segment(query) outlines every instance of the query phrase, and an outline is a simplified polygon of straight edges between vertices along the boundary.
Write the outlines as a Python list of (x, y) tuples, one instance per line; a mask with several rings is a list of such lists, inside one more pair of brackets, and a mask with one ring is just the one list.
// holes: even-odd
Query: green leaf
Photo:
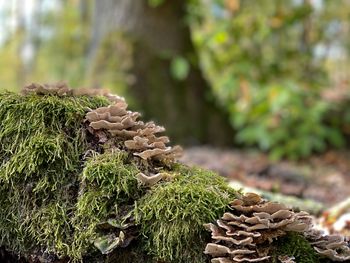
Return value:
[(183, 80), (187, 78), (190, 68), (190, 66), (188, 62), (185, 58), (178, 56), (174, 58), (173, 58), (171, 62), (171, 68), (170, 68), (172, 76), (176, 79), (179, 80)]
[(114, 249), (118, 247), (123, 243), (124, 239), (124, 233), (121, 231), (118, 238), (117, 236), (116, 238), (115, 234), (111, 234), (99, 237), (94, 242), (94, 246), (100, 250), (102, 254), (107, 254), (111, 253)]

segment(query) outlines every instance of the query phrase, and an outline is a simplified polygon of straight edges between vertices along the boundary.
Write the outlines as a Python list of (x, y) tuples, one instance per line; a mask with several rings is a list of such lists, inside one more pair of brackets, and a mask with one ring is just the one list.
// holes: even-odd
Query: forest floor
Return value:
[(184, 154), (181, 161), (189, 165), (194, 165), (209, 169), (217, 172), (232, 182), (238, 182), (246, 187), (283, 195), (296, 197), (301, 200), (312, 200), (325, 206), (319, 218), (329, 228), (340, 217), (345, 217), (342, 230), (346, 235), (350, 234), (350, 210), (341, 211), (335, 218), (328, 219), (328, 210), (350, 197), (350, 155), (350, 151), (330, 151), (324, 154), (311, 157), (302, 161), (271, 161), (266, 154), (252, 151), (224, 149), (220, 149), (202, 146), (204, 147), (194, 147), (185, 149)]

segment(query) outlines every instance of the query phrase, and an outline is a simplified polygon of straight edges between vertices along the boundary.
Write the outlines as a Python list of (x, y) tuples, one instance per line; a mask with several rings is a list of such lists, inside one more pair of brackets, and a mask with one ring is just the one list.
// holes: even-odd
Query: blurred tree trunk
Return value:
[[(111, 32), (123, 32), (132, 40), (132, 65), (130, 70), (134, 78), (130, 92), (136, 101), (136, 105), (141, 109), (146, 119), (152, 119), (165, 126), (170, 136), (176, 143), (195, 144), (229, 145), (233, 140), (233, 134), (229, 124), (229, 118), (215, 104), (208, 84), (203, 77), (199, 68), (198, 61), (191, 39), (189, 27), (185, 23), (185, 1), (166, 0), (157, 7), (151, 7), (147, 0), (95, 0), (95, 4), (93, 24), (93, 33), (90, 50), (90, 59), (93, 60), (100, 45)], [(182, 78), (175, 78), (170, 67), (178, 65), (182, 71)], [(110, 54), (110, 56), (118, 56), (118, 54)], [(175, 58), (186, 58), (180, 60)]]

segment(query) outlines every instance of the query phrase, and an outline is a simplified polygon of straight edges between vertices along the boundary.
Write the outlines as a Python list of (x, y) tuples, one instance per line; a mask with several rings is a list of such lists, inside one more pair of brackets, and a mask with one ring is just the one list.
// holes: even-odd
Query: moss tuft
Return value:
[(310, 244), (305, 237), (300, 234), (294, 232), (290, 232), (285, 236), (274, 243), (278, 246), (276, 247), (274, 262), (280, 262), (276, 257), (281, 256), (287, 255), (285, 256), (295, 257), (295, 262), (302, 263), (311, 263), (326, 262), (324, 261), (320, 261), (319, 257), (316, 252)]
[(88, 108), (94, 108), (109, 104), (105, 98), (93, 98), (85, 96), (75, 97), (39, 96), (32, 95), (24, 96), (11, 93), (2, 93), (0, 97), (0, 197), (1, 206), (0, 215), (0, 244), (20, 253), (25, 253), (33, 248), (46, 247), (48, 251), (59, 255), (66, 254), (69, 249), (71, 227), (68, 221), (73, 209), (76, 196), (77, 175), (81, 172), (81, 157), (88, 147), (82, 125), (85, 114)]
[(87, 185), (92, 186), (96, 189), (97, 188), (103, 189), (106, 194), (115, 194), (117, 199), (113, 201), (121, 202), (129, 199), (130, 198), (137, 198), (140, 190), (136, 176), (140, 172), (136, 165), (132, 163), (128, 163), (128, 153), (123, 151), (116, 150), (114, 151), (95, 156), (86, 162), (82, 175), (81, 181), (86, 183)]
[(128, 153), (120, 151), (115, 151), (92, 157), (87, 161), (84, 169), (81, 175), (80, 181), (82, 185), (80, 191), (76, 206), (76, 212), (73, 220), (75, 231), (73, 246), (73, 253), (70, 257), (80, 258), (88, 249), (91, 244), (89, 243), (98, 237), (98, 231), (96, 231), (96, 225), (108, 219), (108, 217), (114, 217), (119, 215), (121, 210), (134, 203), (134, 200), (140, 197), (143, 191), (140, 187), (136, 178), (137, 173), (139, 173), (139, 169), (133, 164), (127, 162)]
[(84, 118), (88, 109), (108, 105), (106, 98), (82, 96), (75, 97), (41, 96), (32, 95), (24, 96), (11, 93), (2, 93), (0, 97), (0, 197), (1, 206), (0, 215), (0, 245), (5, 246), (18, 253), (26, 254), (34, 249), (43, 248), (48, 252), (61, 256), (72, 254), (71, 244), (73, 240), (74, 227), (71, 221), (75, 213), (79, 183), (79, 175), (82, 170), (82, 156), (90, 147), (85, 135), (83, 124)]
[(155, 259), (170, 262), (186, 262), (201, 263), (206, 262), (206, 257), (202, 252), (208, 240), (209, 236), (204, 229), (203, 224), (213, 221), (221, 216), (227, 208), (228, 202), (235, 197), (236, 192), (229, 188), (223, 179), (217, 175), (211, 172), (195, 168), (189, 168), (181, 165), (177, 165), (174, 171), (176, 175), (173, 181), (164, 183), (157, 185), (138, 202), (136, 210), (137, 220), (140, 225), (145, 244), (145, 248)]

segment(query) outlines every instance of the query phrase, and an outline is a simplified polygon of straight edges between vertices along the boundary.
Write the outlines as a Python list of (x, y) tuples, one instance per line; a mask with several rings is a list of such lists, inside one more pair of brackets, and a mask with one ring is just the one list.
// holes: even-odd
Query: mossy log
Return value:
[[(123, 138), (110, 136), (108, 132), (102, 129), (99, 133), (91, 129), (85, 115), (93, 109), (109, 106), (110, 102), (107, 98), (100, 96), (63, 94), (52, 92), (38, 94), (34, 91), (23, 95), (5, 92), (0, 95), (0, 262), (112, 262), (125, 263), (129, 262), (202, 263), (209, 262), (210, 258), (203, 253), (205, 246), (211, 239), (203, 224), (213, 222), (225, 213), (231, 200), (240, 197), (240, 192), (229, 187), (223, 178), (212, 172), (196, 168), (191, 168), (168, 159), (150, 159), (144, 160), (126, 147)], [(277, 261), (280, 250), (288, 251), (289, 256), (295, 256), (298, 262), (318, 262), (319, 258), (311, 247), (301, 235), (284, 236), (283, 247), (279, 246), (279, 242), (271, 244), (276, 252), (271, 259)], [(157, 173), (167, 174), (160, 181), (150, 186), (142, 183), (137, 176), (141, 173), (149, 175)]]

